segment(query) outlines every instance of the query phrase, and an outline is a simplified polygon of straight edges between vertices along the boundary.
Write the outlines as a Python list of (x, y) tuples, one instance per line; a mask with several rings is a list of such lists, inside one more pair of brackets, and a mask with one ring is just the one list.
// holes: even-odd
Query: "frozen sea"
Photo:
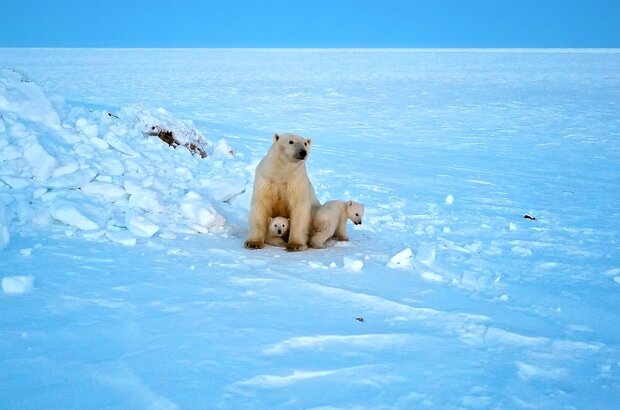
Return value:
[[(0, 49), (0, 351), (0, 408), (206, 408), (373, 409), (618, 408), (620, 394), (620, 50), (350, 50)], [(320, 201), (349, 198), (366, 204), (363, 226), (348, 226), (351, 241), (320, 250), (290, 253), (273, 246), (254, 252), (243, 248), (254, 168), (269, 148), (273, 132), (294, 132), (314, 139), (307, 169)], [(203, 159), (144, 136), (142, 127), (157, 123), (203, 137), (210, 155)]]

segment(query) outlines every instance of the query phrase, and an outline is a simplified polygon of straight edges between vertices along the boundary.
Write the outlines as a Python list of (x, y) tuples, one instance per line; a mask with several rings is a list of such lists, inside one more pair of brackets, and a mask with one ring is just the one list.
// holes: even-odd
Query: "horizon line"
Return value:
[(371, 47), (287, 47), (275, 47), (271, 46), (251, 47), (227, 47), (209, 46), (205, 47), (193, 46), (173, 46), (169, 47), (155, 46), (6, 46), (0, 45), (0, 49), (35, 49), (52, 50), (56, 49), (75, 50), (102, 50), (106, 49), (127, 50), (137, 50), (141, 49), (146, 50), (150, 49), (155, 50), (291, 50), (300, 51), (323, 50), (376, 51), (572, 51), (620, 51), (620, 46), (616, 47), (530, 47), (526, 46), (522, 47)]

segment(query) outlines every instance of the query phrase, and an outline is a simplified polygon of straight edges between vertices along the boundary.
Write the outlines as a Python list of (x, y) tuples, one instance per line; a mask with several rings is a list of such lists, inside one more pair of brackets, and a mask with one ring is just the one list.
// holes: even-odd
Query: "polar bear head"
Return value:
[(273, 145), (277, 148), (277, 152), (289, 162), (300, 162), (306, 160), (310, 151), (311, 143), (311, 139), (302, 137), (294, 134), (279, 134), (275, 133), (273, 137)]
[(351, 220), (355, 225), (362, 225), (362, 219), (364, 212), (364, 205), (353, 201), (348, 201), (346, 209), (347, 209), (347, 218)]
[(269, 218), (268, 222), (269, 232), (270, 235), (278, 237), (284, 237), (288, 233), (289, 227), (289, 219), (282, 217), (275, 217), (273, 218)]

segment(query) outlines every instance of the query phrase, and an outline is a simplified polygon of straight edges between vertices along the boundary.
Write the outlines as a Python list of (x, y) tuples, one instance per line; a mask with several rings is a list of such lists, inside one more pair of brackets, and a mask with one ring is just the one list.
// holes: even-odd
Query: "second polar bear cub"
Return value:
[(358, 225), (362, 224), (362, 219), (364, 212), (364, 205), (353, 201), (332, 200), (325, 203), (317, 210), (313, 220), (312, 233), (309, 245), (313, 248), (324, 248), (327, 240), (333, 237), (340, 241), (347, 241), (348, 239), (346, 228), (346, 223), (349, 218), (354, 224)]
[(265, 239), (265, 243), (275, 246), (286, 246), (288, 241), (289, 231), (289, 218), (281, 217), (268, 218), (268, 231)]

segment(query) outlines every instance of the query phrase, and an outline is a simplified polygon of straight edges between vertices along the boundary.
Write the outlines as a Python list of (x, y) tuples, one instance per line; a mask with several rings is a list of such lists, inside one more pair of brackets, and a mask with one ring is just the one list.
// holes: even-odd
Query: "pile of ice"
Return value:
[[(223, 140), (212, 144), (187, 121), (178, 120), (163, 109), (151, 109), (139, 105), (125, 107), (114, 113), (103, 110), (89, 110), (83, 107), (67, 107), (61, 97), (48, 95), (34, 82), (15, 70), (2, 69), (0, 73), (0, 250), (8, 245), (11, 231), (56, 227), (69, 235), (106, 239), (132, 246), (137, 240), (154, 236), (174, 237), (180, 234), (222, 232), (227, 224), (219, 206), (245, 190), (248, 179), (247, 167), (237, 161), (230, 146)], [(148, 132), (157, 128), (172, 133), (184, 144), (199, 146), (206, 155), (194, 155), (185, 147), (172, 148)]]

